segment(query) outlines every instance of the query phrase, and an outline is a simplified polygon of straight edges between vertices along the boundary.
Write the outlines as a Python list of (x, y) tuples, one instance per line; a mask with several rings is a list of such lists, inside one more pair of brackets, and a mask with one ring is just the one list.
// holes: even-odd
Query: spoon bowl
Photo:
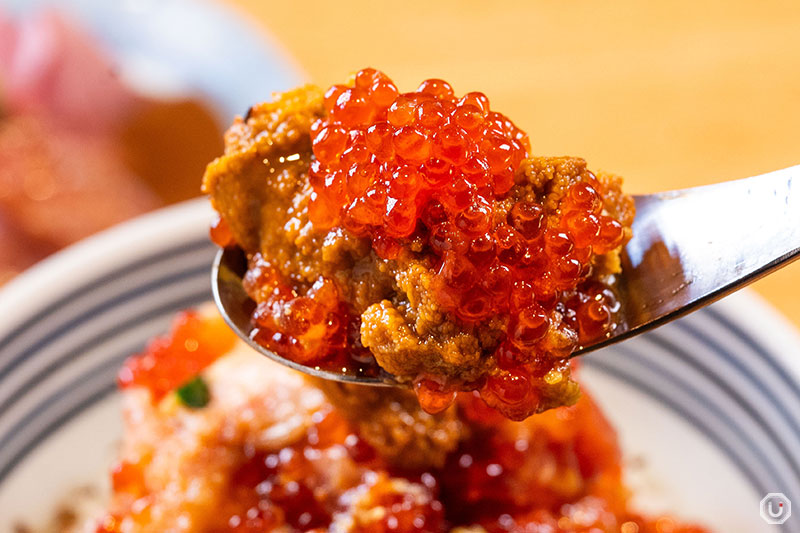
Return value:
[(215, 302), (226, 322), (241, 339), (261, 354), (279, 363), (318, 378), (356, 384), (375, 386), (408, 386), (398, 381), (390, 374), (379, 368), (377, 375), (368, 375), (358, 369), (344, 368), (323, 368), (319, 366), (307, 366), (280, 356), (257, 342), (252, 337), (254, 329), (251, 319), (251, 314), (255, 307), (255, 303), (246, 293), (242, 283), (247, 267), (247, 260), (243, 251), (236, 246), (219, 250), (213, 262), (212, 273), (212, 290)]
[(800, 165), (753, 177), (681, 190), (635, 196), (636, 214), (632, 227), (633, 236), (624, 249), (622, 257), (622, 273), (616, 278), (615, 289), (622, 303), (621, 320), (616, 329), (606, 338), (576, 351), (573, 355), (581, 355), (650, 330), (711, 303), (788, 264), (800, 256)]
[[(622, 253), (622, 271), (613, 284), (622, 304), (615, 328), (605, 337), (590, 345), (580, 347), (571, 356), (578, 356), (621, 341), (659, 326), (706, 305), (797, 259), (800, 254), (800, 193), (794, 182), (800, 187), (800, 165), (758, 176), (693, 188), (634, 197), (637, 211), (632, 228), (634, 234)], [(244, 254), (239, 248), (226, 248), (218, 252), (213, 265), (212, 284), (215, 301), (224, 319), (246, 343), (263, 355), (294, 369), (319, 378), (371, 386), (409, 386), (383, 370), (367, 372), (360, 369), (311, 367), (283, 358), (253, 340), (252, 312), (255, 304), (244, 291), (242, 280), (248, 264)]]

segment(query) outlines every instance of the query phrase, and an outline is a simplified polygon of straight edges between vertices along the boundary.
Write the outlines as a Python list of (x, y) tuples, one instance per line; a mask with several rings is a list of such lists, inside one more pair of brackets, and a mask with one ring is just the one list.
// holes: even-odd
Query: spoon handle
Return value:
[(800, 253), (800, 165), (754, 177), (700, 187), (635, 197), (637, 212), (633, 227), (633, 237), (623, 253), (623, 272), (618, 283), (619, 297), (625, 303), (623, 324), (615, 330), (612, 337), (581, 352), (586, 352), (618, 341), (656, 326), (709, 303), (748, 284), (797, 258)]

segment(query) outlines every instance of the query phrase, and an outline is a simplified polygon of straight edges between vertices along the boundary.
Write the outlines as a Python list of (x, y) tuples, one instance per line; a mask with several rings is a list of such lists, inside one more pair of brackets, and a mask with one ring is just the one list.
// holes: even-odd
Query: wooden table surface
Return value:
[[(458, 93), (480, 89), (488, 95), (494, 108), (508, 115), (530, 135), (534, 152), (543, 155), (581, 155), (591, 167), (625, 175), (627, 191), (637, 193), (679, 188), (750, 176), (800, 163), (800, 4), (797, 0), (749, 2), (745, 0), (645, 2), (637, 0), (557, 0), (416, 0), (390, 3), (377, 0), (312, 1), (228, 0), (267, 28), (306, 72), (309, 80), (324, 86), (340, 81), (363, 66), (374, 66), (392, 76), (402, 90), (412, 90), (424, 77), (442, 77), (451, 82)], [(800, 261), (752, 285), (800, 327)]]

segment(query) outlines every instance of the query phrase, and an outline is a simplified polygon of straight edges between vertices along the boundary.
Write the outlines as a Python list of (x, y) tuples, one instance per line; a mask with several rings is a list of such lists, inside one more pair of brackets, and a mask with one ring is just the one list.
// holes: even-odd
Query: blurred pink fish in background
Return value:
[(50, 9), (16, 20), (0, 12), (0, 284), (53, 251), (107, 227), (167, 203), (196, 195), (203, 164), (219, 153), (219, 129), (208, 111), (191, 101), (158, 102), (136, 94), (120, 80), (111, 61), (89, 35), (59, 13)]
[(56, 12), (49, 10), (35, 13), (16, 22), (0, 13), (0, 76), (4, 106), (13, 113), (42, 113), (72, 129), (84, 129), (93, 133), (107, 132), (136, 110), (139, 99), (116, 76), (111, 59), (105, 55), (91, 38)]

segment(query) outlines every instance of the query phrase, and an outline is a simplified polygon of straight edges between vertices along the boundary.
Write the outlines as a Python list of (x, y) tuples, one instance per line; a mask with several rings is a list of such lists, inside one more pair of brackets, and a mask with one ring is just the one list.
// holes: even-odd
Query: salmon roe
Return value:
[(243, 279), (243, 288), (257, 304), (252, 314), (252, 325), (251, 338), (283, 357), (305, 365), (317, 365), (323, 362), (341, 372), (356, 373), (363, 376), (374, 376), (379, 370), (368, 350), (360, 345), (358, 328), (359, 322), (350, 313), (333, 281), (321, 276), (305, 292), (295, 287), (278, 272), (262, 255), (257, 253), (249, 259), (247, 271)]
[[(492, 109), (484, 93), (471, 92), (459, 97), (445, 80), (428, 79), (413, 92), (401, 93), (390, 78), (373, 68), (358, 71), (351, 86), (334, 84), (324, 95), (324, 116), (310, 125), (313, 154), (308, 175), (312, 190), (307, 217), (318, 230), (341, 228), (360, 238), (369, 239), (375, 253), (385, 261), (402, 259), (402, 255), (425, 256), (434, 272), (433, 294), (438, 305), (458, 324), (475, 329), (495, 318), (505, 322), (505, 335), (485, 357), (494, 357), (494, 369), (485, 379), (469, 383), (444, 383), (436, 376), (417, 376), (413, 386), (425, 410), (438, 413), (452, 403), (456, 390), (479, 389), (484, 400), (513, 419), (521, 419), (544, 408), (543, 389), (569, 380), (568, 356), (579, 346), (603, 337), (612, 330), (619, 303), (609, 285), (592, 278), (594, 258), (619, 248), (626, 235), (624, 225), (605, 210), (605, 185), (587, 169), (567, 185), (556, 207), (546, 205), (542, 194), (523, 191), (524, 174), (519, 169), (530, 154), (529, 137), (502, 114)], [(260, 304), (254, 314), (255, 338), (279, 354), (305, 365), (333, 361), (348, 364), (347, 352), (359, 360), (371, 360), (358, 341), (359, 317), (350, 317), (338, 298), (335, 284), (321, 277), (308, 294), (300, 294), (258, 255), (245, 280), (250, 295)], [(214, 237), (222, 247), (229, 241), (224, 227), (214, 226)]]
[[(668, 517), (647, 518), (628, 511), (627, 492), (621, 482), (622, 468), (615, 432), (588, 396), (575, 406), (541, 415), (521, 431), (481, 401), (476, 393), (461, 393), (456, 400), (460, 418), (469, 429), (442, 466), (413, 469), (387, 463), (376, 448), (370, 445), (336, 408), (325, 407), (313, 414), (313, 422), (293, 443), (274, 450), (258, 450), (243, 444), (221, 490), (221, 496), (202, 531), (209, 533), (262, 533), (268, 531), (318, 533), (343, 530), (336, 513), (350, 513), (353, 518), (346, 521), (353, 533), (446, 533), (478, 526), (488, 533), (560, 532), (569, 533), (708, 533), (705, 528), (680, 524)], [(123, 508), (102, 518), (96, 533), (122, 533), (124, 520), (145, 521), (154, 496), (147, 491), (147, 457), (139, 465), (120, 461), (111, 472), (116, 501), (124, 502)], [(330, 491), (328, 475), (353, 486), (340, 493)], [(354, 509), (347, 506), (367, 492), (368, 496)]]
[(384, 258), (396, 258), (402, 245), (422, 226), (427, 230), (429, 242), (442, 253), (449, 249), (446, 241), (452, 231), (464, 232), (463, 243), (493, 229), (492, 200), (507, 193), (514, 184), (515, 172), (530, 148), (527, 136), (502, 114), (490, 110), (488, 97), (476, 91), (457, 98), (448, 82), (436, 79), (425, 80), (414, 92), (400, 94), (394, 83), (384, 74), (374, 69), (365, 69), (356, 74), (354, 86), (335, 85), (326, 92), (324, 103), (326, 117), (312, 125), (314, 159), (310, 179), (314, 192), (309, 214), (312, 222), (321, 229), (341, 225), (354, 234), (371, 238), (376, 252)]
[[(462, 426), (458, 442), (447, 451), (442, 463), (410, 466), (399, 456), (394, 463), (383, 453), (385, 441), (361, 433), (349, 414), (326, 402), (310, 415), (309, 423), (281, 445), (257, 444), (250, 438), (232, 439), (221, 434), (204, 445), (203, 462), (193, 463), (190, 472), (180, 460), (164, 462), (158, 448), (170, 441), (191, 442), (194, 430), (205, 436), (206, 426), (197, 419), (190, 424), (180, 422), (186, 414), (147, 410), (144, 418), (126, 417), (127, 430), (134, 430), (133, 443), (142, 427), (152, 427), (155, 420), (169, 429), (165, 438), (143, 446), (124, 446), (129, 451), (112, 467), (113, 506), (98, 522), (95, 533), (120, 533), (146, 529), (165, 494), (163, 483), (174, 480), (163, 468), (179, 469), (182, 478), (193, 482), (204, 476), (216, 480), (213, 508), (201, 511), (200, 526), (193, 529), (205, 533), (262, 533), (270, 530), (291, 533), (321, 533), (327, 531), (350, 531), (354, 533), (452, 533), (463, 530), (493, 533), (557, 532), (570, 533), (708, 533), (705, 528), (679, 524), (669, 517), (645, 518), (629, 510), (628, 491), (622, 482), (622, 458), (615, 431), (588, 394), (573, 406), (555, 409), (521, 423), (513, 423), (485, 404), (477, 391), (457, 394), (454, 410)], [(169, 334), (150, 345), (161, 361), (184, 360), (187, 340), (199, 342), (195, 352), (206, 355), (206, 362), (221, 350), (219, 335), (225, 333), (219, 319), (190, 313), (179, 316)], [(191, 515), (196, 506), (210, 503), (204, 498), (193, 500), (194, 491), (183, 486), (166, 491), (168, 499), (180, 493)], [(212, 420), (225, 419), (220, 427), (230, 427), (241, 413), (226, 412), (220, 403), (205, 414)], [(274, 406), (259, 395), (252, 409), (271, 410)], [(253, 427), (256, 434), (269, 433), (273, 425)], [(224, 377), (208, 377), (217, 388), (225, 384)], [(249, 364), (269, 364), (254, 358)]]
[(272, 453), (253, 453), (234, 473), (230, 480), (228, 504), (220, 512), (221, 525), (213, 531), (237, 533), (260, 533), (277, 529), (292, 531), (329, 531), (333, 518), (330, 508), (331, 495), (327, 495), (314, 485), (315, 466), (325, 455), (338, 456), (364, 470), (361, 485), (354, 491), (369, 490), (375, 497), (371, 500), (372, 507), (383, 510), (368, 527), (353, 526), (353, 533), (379, 532), (412, 533), (424, 531), (441, 531), (445, 528), (443, 508), (431, 493), (424, 501), (419, 501), (408, 494), (390, 490), (382, 480), (367, 469), (385, 467), (373, 448), (352, 431), (349, 426), (337, 412), (321, 411), (316, 414), (319, 422), (311, 428), (300, 442)]
[(211, 318), (200, 316), (196, 311), (184, 311), (176, 317), (168, 334), (151, 341), (142, 353), (128, 358), (118, 373), (118, 385), (122, 388), (138, 386), (147, 388), (156, 402), (197, 375), (205, 368), (232, 348), (236, 339), (235, 335), (218, 315)]

